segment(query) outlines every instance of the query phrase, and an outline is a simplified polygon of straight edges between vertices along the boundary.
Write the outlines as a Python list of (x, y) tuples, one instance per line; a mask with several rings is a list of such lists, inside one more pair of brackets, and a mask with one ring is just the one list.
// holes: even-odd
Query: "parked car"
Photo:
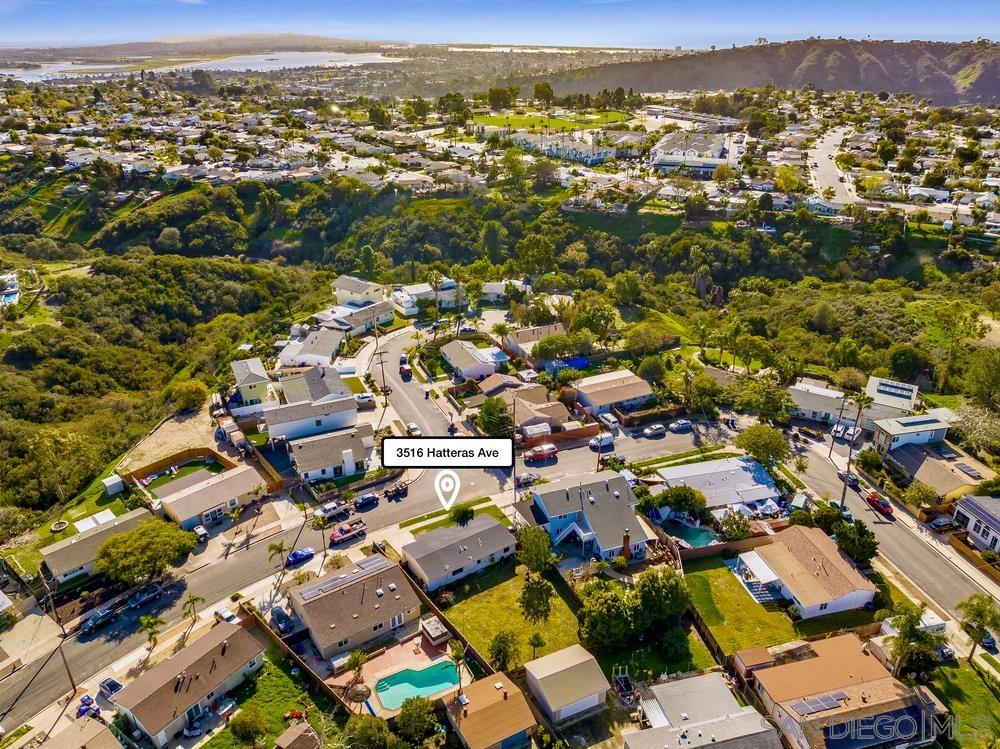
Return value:
[(553, 443), (544, 443), (528, 450), (524, 452), (523, 457), (525, 461), (542, 461), (556, 456), (558, 452), (558, 448)]
[(213, 615), (216, 620), (221, 623), (237, 623), (239, 620), (235, 613), (228, 609), (224, 608), (214, 610)]
[(935, 532), (942, 533), (956, 528), (957, 525), (952, 517), (948, 516), (940, 516), (930, 522), (930, 526)]
[(991, 633), (987, 633), (981, 640), (980, 643), (983, 648), (991, 652), (997, 652), (997, 643), (995, 637)]
[(526, 487), (532, 485), (541, 479), (540, 474), (532, 472), (518, 474), (515, 478), (515, 487)]
[(195, 533), (198, 543), (206, 543), (209, 539), (209, 533), (205, 527), (201, 525), (198, 525), (193, 528), (193, 532)]
[(893, 516), (893, 510), (892, 506), (888, 500), (880, 496), (874, 492), (870, 492), (866, 497), (866, 501), (870, 507), (884, 515), (889, 516)]
[(946, 645), (942, 645), (934, 649), (934, 653), (937, 659), (942, 662), (955, 660), (955, 654), (952, 648)]
[(399, 363), (400, 365), (404, 365), (408, 363), (407, 355), (405, 353), (401, 353), (399, 359)]
[(271, 619), (280, 634), (289, 634), (294, 628), (294, 622), (285, 610), (281, 607), (274, 607), (270, 613)]
[(674, 433), (681, 433), (690, 431), (693, 429), (693, 425), (691, 421), (686, 419), (682, 419), (669, 423), (669, 430)]
[(366, 493), (357, 497), (354, 501), (354, 506), (356, 510), (374, 507), (378, 505), (379, 501), (378, 495), (374, 493)]
[(852, 473), (848, 475), (845, 471), (838, 470), (837, 475), (839, 480), (847, 483), (847, 485), (853, 489), (858, 489), (860, 485), (858, 476)]
[(838, 423), (832, 428), (830, 433), (833, 438), (837, 439), (842, 438), (844, 434), (847, 429), (847, 425), (842, 423)]
[(459, 334), (470, 334), (478, 332), (475, 327), (467, 325), (463, 325), (459, 330)]
[(334, 500), (323, 505), (316, 509), (314, 516), (326, 521), (337, 516), (349, 514), (349, 504), (339, 500)]
[(412, 368), (408, 364), (404, 363), (399, 365), (399, 375), (404, 379), (409, 379), (412, 375)]
[(408, 484), (404, 483), (399, 483), (385, 490), (383, 495), (386, 500), (398, 500), (408, 495)]
[(610, 413), (606, 413), (598, 416), (597, 420), (606, 427), (613, 432), (620, 428), (620, 423), (614, 415)]
[(356, 401), (359, 406), (366, 406), (375, 402), (374, 396), (370, 393), (359, 393), (354, 396)]
[(850, 442), (854, 442), (861, 434), (861, 427), (853, 426), (845, 430), (843, 437), (845, 441)]
[(83, 622), (81, 629), (84, 634), (90, 634), (102, 628), (113, 621), (117, 618), (118, 611), (110, 606), (98, 609)]
[(614, 435), (609, 432), (603, 432), (589, 439), (588, 444), (590, 448), (600, 450), (606, 447), (614, 445)]
[(123, 689), (123, 685), (115, 679), (110, 676), (99, 683), (99, 691), (104, 697), (112, 702), (113, 696)]
[(412, 422), (407, 424), (407, 434), (410, 436), (422, 436), (422, 431), (419, 426), (415, 423)]
[(853, 522), (853, 516), (846, 504), (846, 503), (842, 506), (839, 500), (830, 500), (829, 505), (840, 513), (842, 518), (849, 523)]
[(367, 527), (364, 520), (356, 520), (349, 523), (343, 523), (333, 530), (330, 535), (330, 541), (331, 545), (339, 544), (366, 534)]
[(659, 437), (665, 435), (666, 429), (664, 425), (657, 423), (644, 428), (642, 433), (645, 438), (652, 438)]
[(301, 549), (294, 550), (287, 555), (285, 562), (285, 567), (292, 567), (306, 562), (314, 558), (315, 554), (315, 550), (311, 547), (305, 547)]
[(158, 585), (151, 585), (141, 589), (128, 599), (126, 606), (129, 609), (136, 609), (157, 598), (161, 595), (163, 589)]

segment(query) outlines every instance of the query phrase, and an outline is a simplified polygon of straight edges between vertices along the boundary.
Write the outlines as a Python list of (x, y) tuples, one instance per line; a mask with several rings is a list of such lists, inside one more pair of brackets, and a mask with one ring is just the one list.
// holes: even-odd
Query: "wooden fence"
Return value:
[(948, 540), (949, 545), (956, 549), (959, 553), (973, 564), (977, 570), (981, 571), (989, 577), (995, 582), (1000, 583), (1000, 570), (986, 562), (979, 551), (971, 545), (968, 539), (968, 531), (962, 530), (953, 533), (949, 535)]
[(196, 447), (185, 449), (128, 472), (119, 474), (126, 483), (138, 481), (139, 479), (154, 473), (159, 473), (174, 465), (178, 465), (190, 462), (194, 460), (211, 458), (228, 469), (236, 468), (237, 463), (230, 458), (209, 447)]
[(729, 541), (702, 547), (680, 548), (679, 553), (682, 561), (700, 559), (723, 554), (738, 554), (765, 545), (772, 543), (772, 536), (767, 535), (753, 536), (736, 541)]

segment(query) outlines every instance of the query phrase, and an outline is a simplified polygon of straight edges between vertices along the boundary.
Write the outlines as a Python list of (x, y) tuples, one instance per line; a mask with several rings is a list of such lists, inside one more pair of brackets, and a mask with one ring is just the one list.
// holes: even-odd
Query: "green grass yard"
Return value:
[(535, 129), (542, 130), (547, 128), (551, 131), (598, 128), (607, 124), (628, 121), (628, 115), (618, 111), (600, 111), (585, 114), (572, 118), (549, 117), (545, 112), (530, 112), (523, 114), (506, 115), (502, 114), (490, 115), (477, 115), (474, 119), (474, 123), (488, 126), (509, 127), (515, 129)]
[[(446, 517), (449, 513), (449, 510), (440, 509), (402, 521), (399, 525), (400, 528), (407, 528), (433, 519)], [(456, 504), (452, 509), (471, 507), (476, 507), (490, 502), (489, 498), (484, 496)]]
[(1000, 701), (976, 670), (964, 662), (960, 664), (953, 663), (941, 665), (935, 672), (931, 689), (952, 713), (956, 721), (955, 732), (951, 740), (942, 740), (941, 745), (947, 747), (972, 747), (1000, 732)]
[[(507, 527), (511, 525), (510, 521), (499, 507), (491, 504), (485, 504), (474, 508), (475, 516), (486, 515), (494, 518)], [(451, 518), (449, 514), (436, 521), (414, 529), (411, 533), (418, 535), (444, 527), (450, 527), (456, 525), (455, 521)]]
[(536, 625), (528, 622), (521, 615), (518, 603), (524, 580), (524, 567), (515, 567), (514, 561), (510, 560), (490, 568), (483, 573), (460, 581), (455, 590), (455, 603), (445, 611), (446, 616), (457, 626), (479, 652), (485, 654), (489, 643), (499, 627), (513, 628), (517, 636), (520, 647), (519, 663), (531, 659), (531, 649), (526, 642), (533, 632), (541, 632), (547, 643), (535, 655), (540, 656), (562, 649), (578, 642), (577, 632), (578, 624), (574, 609), (570, 601), (558, 594), (553, 598), (551, 615), (547, 621)]
[(223, 466), (215, 460), (207, 463), (201, 460), (197, 460), (180, 465), (177, 472), (173, 474), (166, 473), (162, 474), (145, 486), (149, 491), (156, 495), (157, 491), (172, 482), (198, 470), (204, 469), (211, 473), (216, 474), (223, 470)]
[(624, 652), (598, 655), (597, 658), (604, 672), (610, 677), (616, 666), (627, 666), (631, 678), (657, 678), (664, 673), (673, 674), (679, 672), (684, 673), (706, 669), (717, 665), (708, 649), (698, 636), (692, 626), (688, 631), (687, 636), (689, 655), (679, 660), (668, 660), (663, 657), (661, 648), (658, 643), (646, 643), (634, 647)]
[(341, 379), (349, 387), (351, 394), (362, 394), (368, 392), (362, 381), (358, 377), (352, 376), (346, 376)]

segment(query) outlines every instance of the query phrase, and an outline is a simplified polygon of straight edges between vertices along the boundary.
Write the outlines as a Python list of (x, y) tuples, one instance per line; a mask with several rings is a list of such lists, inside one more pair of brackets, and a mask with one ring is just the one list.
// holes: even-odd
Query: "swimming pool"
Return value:
[(398, 710), (408, 697), (428, 697), (459, 684), (458, 672), (452, 662), (437, 663), (420, 670), (406, 669), (379, 680), (375, 686), (375, 690), (384, 707), (390, 710)]
[(678, 538), (686, 542), (692, 547), (702, 547), (711, 545), (719, 540), (717, 534), (709, 528), (692, 526), (685, 523), (671, 520), (663, 523), (662, 527), (665, 532), (673, 537)]

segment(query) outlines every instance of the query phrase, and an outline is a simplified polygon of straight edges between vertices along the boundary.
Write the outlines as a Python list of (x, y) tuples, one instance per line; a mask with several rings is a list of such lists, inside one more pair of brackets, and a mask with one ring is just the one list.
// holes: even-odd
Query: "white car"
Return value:
[(214, 611), (214, 616), (217, 621), (221, 623), (223, 622), (228, 623), (238, 623), (238, 618), (231, 610), (224, 608), (219, 608)]
[(842, 438), (847, 428), (845, 424), (839, 423), (832, 428), (830, 433), (833, 438)]
[(650, 438), (662, 436), (666, 433), (665, 425), (657, 423), (644, 428), (642, 433), (644, 437)]
[(686, 419), (682, 419), (670, 423), (669, 428), (671, 432), (677, 433), (681, 433), (693, 430), (693, 425), (691, 421)]
[(845, 431), (844, 435), (844, 439), (849, 442), (854, 442), (860, 435), (862, 431), (860, 427), (850, 427)]
[(614, 443), (614, 435), (608, 432), (604, 432), (595, 436), (589, 440), (589, 447), (598, 449), (615, 444)]
[(410, 436), (421, 436), (422, 432), (418, 425), (412, 422), (406, 425), (407, 433)]

